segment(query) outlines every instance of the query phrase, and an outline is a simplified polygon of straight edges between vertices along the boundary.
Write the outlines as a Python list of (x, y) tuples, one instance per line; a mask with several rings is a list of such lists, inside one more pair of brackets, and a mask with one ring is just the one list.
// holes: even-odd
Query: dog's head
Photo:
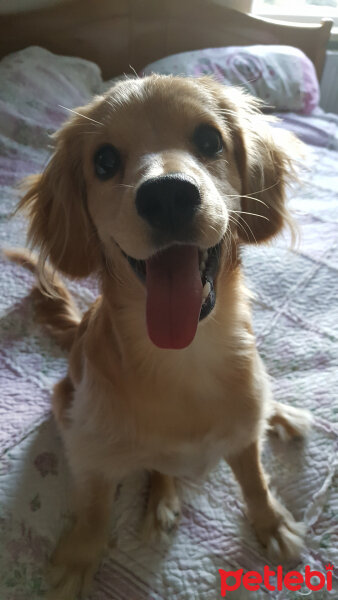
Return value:
[(40, 247), (43, 258), (49, 258), (57, 269), (73, 277), (83, 277), (98, 269), (117, 268), (127, 270), (147, 298), (146, 309), (148, 332), (154, 343), (160, 347), (179, 348), (187, 346), (194, 337), (199, 321), (208, 316), (215, 307), (218, 280), (233, 255), (233, 248), (240, 242), (262, 242), (275, 235), (289, 218), (285, 205), (285, 186), (292, 170), (290, 160), (290, 145), (294, 141), (279, 129), (271, 129), (257, 107), (257, 102), (237, 89), (224, 87), (207, 78), (198, 79), (153, 76), (142, 79), (126, 80), (117, 84), (103, 96), (96, 97), (90, 105), (80, 108), (56, 135), (56, 150), (43, 174), (33, 178), (28, 192), (20, 205), (30, 211), (30, 237), (33, 244)]

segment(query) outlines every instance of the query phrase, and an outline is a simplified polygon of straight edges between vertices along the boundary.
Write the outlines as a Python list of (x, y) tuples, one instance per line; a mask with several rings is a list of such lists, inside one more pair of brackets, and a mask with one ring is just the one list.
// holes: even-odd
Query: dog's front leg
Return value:
[(153, 538), (165, 536), (172, 533), (176, 529), (178, 525), (181, 513), (181, 503), (177, 491), (177, 486), (175, 478), (153, 470), (150, 475), (149, 492), (143, 529), (144, 536), (148, 541)]
[(277, 560), (286, 560), (299, 557), (300, 552), (303, 545), (303, 539), (305, 532), (305, 527), (302, 523), (296, 522), (288, 510), (279, 502), (273, 496), (269, 490), (266, 476), (261, 463), (259, 446), (258, 442), (254, 442), (248, 447), (236, 455), (227, 459), (241, 487), (248, 509), (248, 515), (258, 538), (264, 546), (266, 546), (271, 557)]
[(117, 486), (97, 475), (81, 476), (81, 482), (75, 483), (74, 498), (75, 522), (72, 528), (62, 536), (52, 556), (49, 575), (51, 589), (48, 600), (74, 600), (87, 592), (108, 538), (111, 502)]

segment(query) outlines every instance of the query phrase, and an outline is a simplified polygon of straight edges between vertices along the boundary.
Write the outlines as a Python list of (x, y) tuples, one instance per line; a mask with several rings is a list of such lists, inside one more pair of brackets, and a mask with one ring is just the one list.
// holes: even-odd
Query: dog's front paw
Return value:
[(290, 512), (273, 498), (271, 504), (265, 515), (261, 515), (260, 518), (253, 520), (253, 524), (257, 537), (267, 549), (269, 557), (276, 562), (282, 561), (286, 561), (299, 558), (304, 544), (304, 539), (306, 528), (302, 522), (296, 522)]
[(89, 590), (95, 570), (92, 564), (71, 564), (51, 564), (49, 571), (49, 575), (50, 589), (47, 598), (50, 600), (77, 600), (85, 597)]
[(276, 562), (281, 561), (285, 561), (299, 559), (304, 543), (304, 537), (306, 529), (304, 523), (300, 522), (296, 522), (291, 516), (291, 519), (282, 521), (271, 535), (268, 542), (267, 551), (270, 558)]
[(75, 540), (71, 533), (62, 537), (55, 551), (52, 555), (47, 575), (50, 587), (48, 596), (48, 600), (75, 600), (85, 597), (89, 590), (98, 564), (98, 555), (95, 548), (85, 541), (80, 545), (79, 540)]
[(164, 496), (157, 502), (150, 500), (148, 504), (144, 522), (143, 532), (146, 539), (152, 539), (158, 537), (165, 538), (176, 530), (181, 516), (181, 504), (178, 496)]

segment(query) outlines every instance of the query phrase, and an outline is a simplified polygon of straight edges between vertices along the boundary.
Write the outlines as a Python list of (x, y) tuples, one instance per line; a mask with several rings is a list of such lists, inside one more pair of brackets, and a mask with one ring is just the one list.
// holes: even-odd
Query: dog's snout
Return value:
[(196, 182), (191, 178), (185, 175), (178, 173), (174, 173), (163, 176), (150, 179), (142, 183), (137, 192), (136, 199), (136, 205), (139, 215), (149, 223), (157, 231), (173, 235), (183, 233), (191, 224), (198, 208), (201, 203), (200, 193)]

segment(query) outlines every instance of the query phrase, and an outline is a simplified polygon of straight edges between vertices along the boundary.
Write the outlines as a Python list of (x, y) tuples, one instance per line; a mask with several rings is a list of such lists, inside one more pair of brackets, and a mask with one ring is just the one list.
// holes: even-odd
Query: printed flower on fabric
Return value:
[(43, 452), (38, 455), (35, 460), (34, 464), (37, 469), (42, 477), (45, 477), (50, 474), (55, 476), (58, 475), (58, 460), (55, 454), (50, 452)]
[(262, 78), (265, 68), (264, 62), (258, 56), (251, 56), (246, 53), (236, 52), (226, 58), (226, 70), (230, 70), (233, 76), (237, 79), (239, 83), (252, 83)]
[(30, 502), (30, 507), (32, 512), (35, 512), (41, 508), (41, 499), (39, 494), (38, 492)]

